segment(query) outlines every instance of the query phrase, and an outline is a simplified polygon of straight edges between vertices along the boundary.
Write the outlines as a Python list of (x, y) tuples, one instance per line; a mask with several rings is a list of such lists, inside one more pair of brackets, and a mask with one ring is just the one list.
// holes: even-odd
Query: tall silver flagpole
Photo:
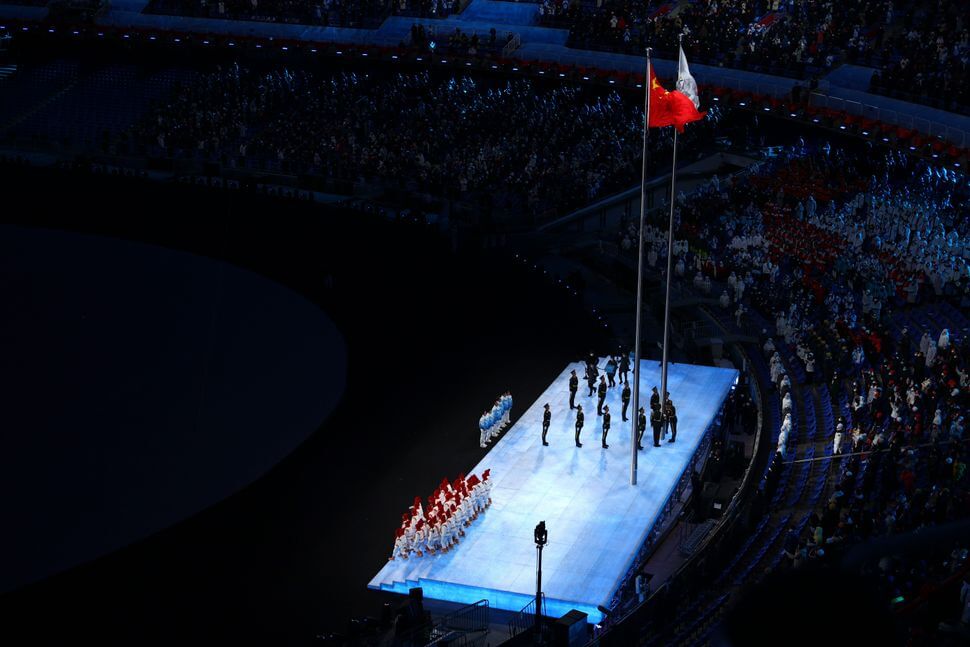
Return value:
[(648, 142), (651, 84), (651, 48), (646, 48), (645, 98), (641, 186), (641, 205), (638, 232), (638, 255), (637, 270), (635, 342), (634, 357), (634, 378), (632, 423), (631, 446), (631, 485), (637, 485), (638, 435), (640, 380), (641, 332), (643, 257), (643, 232), (646, 208), (646, 186), (648, 167)]
[(664, 411), (667, 400), (667, 387), (669, 354), (671, 286), (672, 282), (674, 219), (676, 175), (676, 167), (678, 132), (675, 128), (673, 142), (673, 155), (670, 200), (670, 210), (668, 228), (668, 248), (666, 290), (662, 361), (661, 392), (661, 411)]
[[(661, 412), (665, 411), (667, 400), (667, 391), (670, 327), (670, 309), (673, 263), (673, 246), (674, 226), (676, 174), (678, 131), (675, 127), (673, 142), (672, 166), (670, 196), (669, 200), (670, 204), (668, 234), (667, 271), (662, 358), (661, 393)], [(679, 39), (682, 48), (683, 34), (680, 34)]]

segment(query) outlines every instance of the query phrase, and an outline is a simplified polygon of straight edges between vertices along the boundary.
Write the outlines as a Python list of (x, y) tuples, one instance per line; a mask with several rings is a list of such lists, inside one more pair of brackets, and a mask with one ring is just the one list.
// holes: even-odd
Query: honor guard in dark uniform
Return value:
[(569, 381), (569, 398), (570, 410), (575, 409), (575, 405), (574, 402), (576, 393), (578, 389), (578, 378), (575, 370), (571, 370), (571, 375)]
[(662, 427), (662, 414), (659, 407), (651, 410), (651, 423), (653, 432), (654, 447), (660, 447), (660, 442)]
[(581, 431), (584, 425), (584, 414), (581, 405), (577, 405), (577, 411), (575, 425), (575, 443), (577, 447), (582, 447), (580, 440)]
[(627, 412), (631, 397), (631, 390), (628, 382), (624, 384), (621, 397), (622, 399), (622, 419), (624, 422), (628, 420), (627, 416)]
[(646, 418), (643, 407), (640, 407), (638, 412), (637, 429), (637, 450), (643, 450), (642, 442), (642, 438), (645, 432), (646, 426)]
[(628, 373), (630, 369), (630, 365), (628, 353), (624, 352), (620, 357), (618, 369), (619, 373), (619, 381), (624, 384), (628, 384)]
[(593, 396), (596, 392), (596, 383), (597, 371), (595, 366), (588, 366), (587, 368), (586, 379), (588, 384), (589, 390), (588, 397)]
[(550, 425), (551, 419), (551, 413), (550, 408), (548, 403), (543, 406), (544, 408), (542, 426), (542, 442), (543, 446), (548, 446), (549, 444), (546, 440), (547, 433)]
[(660, 399), (657, 387), (653, 387), (651, 396), (650, 403), (651, 410), (655, 410), (659, 411), (661, 408)]
[(671, 443), (675, 442), (677, 433), (677, 417), (676, 408), (672, 400), (670, 399), (668, 394), (664, 412), (665, 426), (668, 425), (671, 431), (671, 436), (668, 442)]
[(597, 415), (602, 415), (602, 408), (606, 398), (608, 386), (604, 376), (600, 376), (600, 381), (597, 390), (598, 397), (597, 410)]
[(609, 446), (606, 441), (611, 425), (611, 417), (608, 405), (603, 407), (602, 437), (602, 448), (607, 450)]

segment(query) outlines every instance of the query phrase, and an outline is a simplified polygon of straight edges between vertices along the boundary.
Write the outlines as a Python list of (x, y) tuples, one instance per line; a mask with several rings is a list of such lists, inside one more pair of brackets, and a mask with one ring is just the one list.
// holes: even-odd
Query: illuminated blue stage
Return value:
[[(574, 413), (569, 410), (567, 385), (571, 368), (582, 377), (582, 364), (569, 365), (471, 472), (478, 474), (489, 468), (493, 479), (492, 506), (471, 525), (458, 547), (447, 554), (387, 562), (368, 587), (406, 594), (409, 588), (420, 586), (427, 598), (467, 603), (487, 598), (492, 607), (515, 611), (524, 607), (535, 594), (535, 551), (532, 531), (538, 522), (545, 519), (550, 539), (543, 553), (543, 587), (549, 617), (558, 617), (574, 608), (587, 613), (592, 623), (603, 618), (596, 606), (608, 606), (683, 476), (736, 379), (736, 370), (672, 363), (667, 386), (678, 409), (678, 435), (676, 443), (653, 447), (649, 424), (639, 456), (638, 485), (630, 486), (631, 423), (621, 423), (621, 386), (610, 389), (606, 400), (611, 410), (613, 428), (608, 439), (609, 449), (600, 449), (601, 428), (594, 397), (586, 397), (588, 390), (582, 378), (576, 402), (583, 405), (586, 419), (581, 448), (574, 446)], [(651, 387), (660, 383), (660, 369), (657, 361), (641, 362), (641, 402), (648, 411)], [(546, 448), (541, 445), (542, 405), (549, 402), (553, 414)]]

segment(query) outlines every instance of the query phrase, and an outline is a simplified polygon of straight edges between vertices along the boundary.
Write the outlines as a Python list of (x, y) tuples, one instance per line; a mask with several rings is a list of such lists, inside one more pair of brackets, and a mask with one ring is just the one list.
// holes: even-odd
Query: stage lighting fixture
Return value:
[(539, 522), (534, 530), (534, 539), (536, 546), (541, 547), (545, 546), (548, 542), (548, 532), (546, 528), (545, 522), (544, 520)]

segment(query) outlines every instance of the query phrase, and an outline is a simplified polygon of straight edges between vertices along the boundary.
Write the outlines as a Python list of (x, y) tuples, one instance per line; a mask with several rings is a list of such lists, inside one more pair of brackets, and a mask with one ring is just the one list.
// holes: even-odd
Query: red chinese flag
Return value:
[(702, 119), (706, 113), (698, 111), (689, 97), (677, 91), (668, 91), (659, 84), (651, 64), (650, 71), (650, 102), (649, 127), (656, 127), (674, 126), (680, 133), (684, 133), (684, 126), (688, 123)]

